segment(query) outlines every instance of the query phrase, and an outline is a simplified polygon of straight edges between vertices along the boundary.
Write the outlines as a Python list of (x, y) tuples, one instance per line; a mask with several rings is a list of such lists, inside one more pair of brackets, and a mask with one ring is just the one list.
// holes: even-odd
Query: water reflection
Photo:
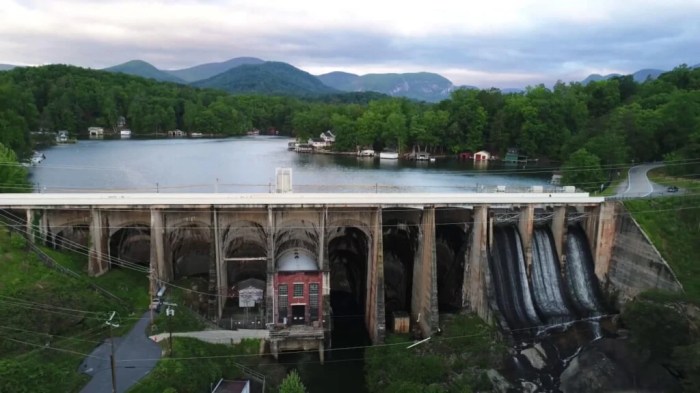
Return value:
[(546, 185), (550, 173), (534, 174), (494, 171), (499, 166), (490, 164), (488, 170), (481, 168), (476, 172), (473, 162), (441, 159), (434, 163), (357, 157), (353, 155), (300, 154), (287, 150), (288, 138), (258, 136), (221, 139), (160, 139), (142, 140), (136, 139), (82, 140), (75, 144), (56, 146), (45, 150), (46, 160), (32, 169), (32, 182), (48, 192), (65, 191), (200, 192), (268, 192), (274, 183), (275, 167), (289, 167), (293, 168), (293, 186), (295, 191), (323, 192), (462, 192), (480, 185), (505, 185), (514, 186)]

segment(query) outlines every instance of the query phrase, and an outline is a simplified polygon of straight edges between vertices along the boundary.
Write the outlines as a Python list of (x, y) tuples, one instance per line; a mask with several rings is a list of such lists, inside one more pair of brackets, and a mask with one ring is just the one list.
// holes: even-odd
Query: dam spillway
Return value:
[(491, 249), (490, 265), (498, 308), (510, 327), (513, 331), (542, 328), (551, 325), (555, 325), (601, 314), (604, 310), (598, 281), (595, 275), (591, 253), (585, 233), (578, 225), (569, 226), (566, 244), (566, 265), (561, 267), (551, 229), (545, 226), (540, 226), (533, 229), (532, 236), (532, 254), (530, 267), (525, 261), (521, 236), (514, 225), (498, 225), (493, 228), (493, 241)]

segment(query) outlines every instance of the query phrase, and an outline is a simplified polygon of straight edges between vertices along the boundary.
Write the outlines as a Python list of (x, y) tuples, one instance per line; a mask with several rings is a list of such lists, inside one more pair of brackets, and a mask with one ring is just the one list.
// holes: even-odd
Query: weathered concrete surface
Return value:
[(109, 268), (109, 242), (107, 218), (100, 209), (94, 209), (91, 211), (90, 232), (90, 248), (89, 255), (88, 274), (92, 276), (98, 276), (107, 272)]
[(595, 262), (595, 273), (599, 281), (603, 282), (606, 274), (609, 270), (612, 250), (616, 237), (616, 228), (617, 220), (616, 211), (617, 203), (613, 202), (607, 202), (602, 204), (598, 207), (597, 228), (595, 246), (592, 250), (592, 254)]
[(601, 281), (604, 289), (609, 295), (614, 295), (619, 306), (635, 297), (640, 292), (651, 289), (658, 289), (670, 291), (682, 291), (682, 286), (669, 266), (641, 228), (627, 212), (622, 204), (618, 204), (615, 209), (619, 212), (616, 217), (617, 224), (609, 267), (605, 279)]
[(411, 314), (413, 321), (418, 321), (418, 325), (424, 337), (429, 337), (437, 329), (438, 323), (438, 309), (436, 263), (435, 243), (436, 239), (435, 222), (435, 208), (425, 208), (421, 219), (420, 242), (416, 260), (413, 267), (413, 283), (411, 303)]
[(371, 248), (371, 257), (368, 262), (367, 298), (366, 305), (366, 321), (370, 338), (374, 344), (383, 342), (386, 334), (384, 281), (383, 244), (383, 225), (381, 209), (375, 209), (372, 215), (371, 222), (372, 227)]
[(518, 229), (520, 234), (527, 274), (530, 278), (532, 267), (532, 243), (534, 224), (534, 205), (525, 205), (520, 212), (518, 223)]
[(551, 230), (553, 235), (556, 251), (559, 258), (560, 267), (563, 275), (566, 263), (565, 242), (567, 233), (566, 206), (555, 207), (551, 225)]
[(474, 208), (473, 219), (473, 225), (470, 237), (469, 255), (465, 265), (464, 298), (464, 303), (466, 308), (474, 312), (487, 322), (492, 321), (492, 312), (489, 305), (488, 294), (489, 289), (488, 284), (489, 280), (488, 269), (488, 234), (489, 230), (488, 209), (484, 206), (479, 206)]

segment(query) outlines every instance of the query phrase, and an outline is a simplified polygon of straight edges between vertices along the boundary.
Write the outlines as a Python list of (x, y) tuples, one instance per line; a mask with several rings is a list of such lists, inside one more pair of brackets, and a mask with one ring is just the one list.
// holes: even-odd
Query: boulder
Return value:
[(514, 386), (506, 380), (506, 378), (497, 371), (492, 369), (486, 371), (486, 375), (493, 386), (493, 391), (497, 393), (507, 393), (513, 390)]

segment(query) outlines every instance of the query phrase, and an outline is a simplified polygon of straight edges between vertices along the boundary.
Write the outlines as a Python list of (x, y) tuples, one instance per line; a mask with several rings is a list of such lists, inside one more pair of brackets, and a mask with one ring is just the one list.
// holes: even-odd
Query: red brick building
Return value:
[(320, 326), (320, 322), (313, 324), (321, 319), (323, 314), (322, 305), (322, 275), (319, 269), (314, 256), (311, 252), (301, 248), (295, 248), (284, 251), (277, 259), (277, 270), (274, 277), (275, 301), (275, 322), (286, 326), (295, 325), (313, 325)]

